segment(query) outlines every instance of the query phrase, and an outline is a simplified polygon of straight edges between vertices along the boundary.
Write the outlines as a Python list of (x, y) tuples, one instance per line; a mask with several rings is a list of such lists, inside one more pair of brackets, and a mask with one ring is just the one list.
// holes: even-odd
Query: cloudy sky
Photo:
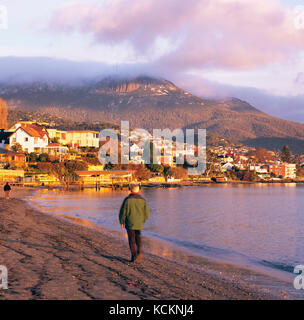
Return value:
[(0, 77), (7, 76), (11, 78), (21, 72), (18, 68), (22, 67), (24, 72), (52, 74), (56, 69), (56, 64), (46, 67), (47, 61), (41, 66), (41, 57), (56, 58), (58, 63), (58, 74), (64, 72), (76, 76), (75, 69), (87, 76), (115, 72), (122, 72), (146, 73), (164, 77), (193, 92), (205, 96), (234, 96), (245, 99), (262, 110), (287, 119), (304, 122), (304, 12), (304, 1), (300, 0), (122, 0), (85, 0), (81, 1), (55, 0), (0, 0), (0, 12), (4, 5), (8, 12), (8, 29), (0, 28), (0, 57), (20, 57), (20, 65), (9, 59), (0, 59), (0, 68), (4, 71)]

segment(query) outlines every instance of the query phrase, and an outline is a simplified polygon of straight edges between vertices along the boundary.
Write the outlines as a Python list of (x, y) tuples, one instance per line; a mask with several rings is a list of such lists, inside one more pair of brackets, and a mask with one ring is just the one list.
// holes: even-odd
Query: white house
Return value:
[(138, 146), (137, 144), (133, 144), (130, 148), (130, 160), (131, 160), (133, 164), (142, 164), (144, 163), (143, 154), (143, 149)]
[(235, 166), (234, 165), (228, 162), (226, 163), (225, 164), (221, 166), (221, 169), (223, 172), (233, 170), (231, 169)]
[(294, 164), (284, 163), (285, 169), (285, 178), (289, 178), (293, 179), (296, 178), (296, 174), (297, 170), (296, 164)]
[(47, 131), (44, 127), (33, 124), (17, 124), (17, 128), (15, 132), (11, 135), (9, 139), (11, 147), (17, 143), (21, 145), (24, 151), (30, 153), (34, 152), (41, 153), (45, 151), (45, 149), (48, 145), (49, 141), (49, 137)]

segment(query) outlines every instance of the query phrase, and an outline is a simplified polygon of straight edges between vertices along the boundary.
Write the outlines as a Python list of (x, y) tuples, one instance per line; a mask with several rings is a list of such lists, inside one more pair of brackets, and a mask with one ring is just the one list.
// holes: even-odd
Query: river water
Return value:
[[(304, 263), (304, 185), (288, 184), (225, 184), (215, 185), (211, 184), (200, 187), (187, 187), (172, 189), (147, 188), (142, 190), (142, 195), (146, 198), (151, 210), (151, 216), (144, 228), (145, 236), (159, 239), (195, 254), (235, 263), (253, 266), (263, 266), (267, 268), (279, 270), (291, 274), (295, 266)], [(128, 193), (108, 190), (97, 191), (88, 189), (83, 191), (39, 191), (31, 202), (41, 210), (48, 213), (61, 214), (88, 220), (94, 224), (112, 230), (119, 231), (118, 213), (121, 203)]]

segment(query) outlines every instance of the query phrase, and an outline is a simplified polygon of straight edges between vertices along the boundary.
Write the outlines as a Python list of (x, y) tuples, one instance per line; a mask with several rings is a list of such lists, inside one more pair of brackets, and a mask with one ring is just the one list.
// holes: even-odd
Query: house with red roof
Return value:
[(45, 148), (49, 145), (49, 138), (48, 133), (45, 127), (36, 124), (20, 123), (15, 125), (16, 130), (12, 134), (9, 138), (10, 146), (11, 147), (16, 144), (20, 144), (24, 152), (32, 153), (33, 152), (41, 153), (45, 152)]
[(55, 143), (50, 143), (46, 148), (46, 154), (47, 152), (50, 157), (58, 158), (59, 157), (60, 159), (65, 158), (69, 151), (68, 147), (60, 145), (61, 144)]

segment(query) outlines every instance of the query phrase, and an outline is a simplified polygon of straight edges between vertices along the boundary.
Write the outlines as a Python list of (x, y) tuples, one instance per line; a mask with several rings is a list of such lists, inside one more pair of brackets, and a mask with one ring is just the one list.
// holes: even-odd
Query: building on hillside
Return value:
[(144, 164), (144, 156), (143, 158), (144, 149), (139, 147), (137, 144), (132, 144), (134, 145), (130, 146), (130, 163), (135, 164)]
[(275, 174), (278, 177), (282, 176), (284, 178), (288, 178), (292, 179), (296, 178), (296, 164), (283, 163), (281, 164), (271, 164), (263, 166), (263, 168), (267, 168), (268, 172), (271, 173)]
[(24, 175), (24, 170), (12, 170), (0, 169), (0, 183), (3, 184), (7, 182), (12, 183), (23, 183)]
[(240, 170), (245, 170), (249, 167), (245, 164), (240, 162), (236, 163), (234, 163), (234, 167), (239, 169)]
[(45, 147), (47, 146), (49, 141), (49, 137), (47, 131), (44, 127), (33, 124), (27, 124), (21, 123), (16, 125), (17, 129), (9, 138), (10, 142), (10, 149), (14, 145), (18, 143), (22, 146), (23, 151), (30, 153), (35, 152), (40, 153), (44, 152)]
[(0, 131), (0, 148), (8, 150), (10, 149), (10, 138), (9, 140), (10, 136), (14, 133), (12, 132), (3, 130), (2, 128)]
[(104, 164), (92, 165), (89, 164), (88, 167), (88, 171), (103, 171), (105, 166)]
[(68, 144), (66, 139), (67, 137), (67, 131), (60, 130), (51, 128), (49, 129), (47, 129), (48, 134), (51, 141), (53, 140), (53, 141), (57, 140), (58, 143), (62, 145), (66, 145)]
[(224, 172), (232, 170), (234, 166), (232, 163), (226, 162), (228, 163), (223, 163), (225, 164), (221, 165), (221, 171)]
[(241, 163), (246, 162), (250, 159), (246, 156), (241, 154), (235, 154), (234, 157), (234, 162), (238, 162)]
[(51, 140), (55, 140), (62, 145), (68, 146), (73, 148), (82, 147), (90, 147), (99, 148), (99, 132), (95, 131), (87, 130), (71, 131), (67, 131), (55, 129), (47, 129), (49, 136)]
[(44, 122), (30, 121), (19, 121), (13, 125), (13, 126), (8, 130), (13, 132), (15, 131), (22, 125), (31, 125), (42, 126), (44, 127), (49, 126), (49, 123)]
[(11, 167), (20, 168), (24, 168), (26, 165), (26, 158), (24, 154), (18, 153), (13, 152), (6, 149), (4, 149), (0, 148), (0, 167), (4, 168), (8, 166)]
[(50, 143), (45, 149), (49, 156), (60, 157), (65, 155), (68, 154), (69, 150), (68, 147), (60, 145), (61, 144), (55, 143)]
[(285, 176), (282, 174), (284, 173), (283, 170), (282, 165), (278, 164), (268, 164), (270, 165), (265, 165), (262, 167), (267, 168), (268, 173), (272, 173), (278, 177), (283, 176), (281, 177)]
[(80, 183), (84, 185), (96, 186), (99, 185), (110, 185), (129, 186), (132, 182), (134, 178), (134, 171), (130, 170), (109, 170), (105, 171), (75, 171), (75, 172), (80, 178)]
[(297, 169), (296, 168), (296, 164), (290, 164), (287, 163), (283, 164), (285, 167), (285, 177), (288, 178), (292, 179), (296, 178), (296, 173)]
[(66, 145), (73, 148), (76, 147), (90, 147), (99, 148), (99, 132), (95, 131), (85, 130), (81, 130), (83, 131), (67, 131), (66, 134)]
[(176, 162), (173, 160), (175, 160), (173, 156), (172, 155), (168, 155), (164, 154), (166, 155), (162, 155), (160, 159), (162, 165), (165, 166), (175, 167), (176, 166)]
[(231, 156), (221, 155), (217, 157), (219, 158), (221, 162), (226, 163), (233, 163), (234, 161), (234, 160)]

